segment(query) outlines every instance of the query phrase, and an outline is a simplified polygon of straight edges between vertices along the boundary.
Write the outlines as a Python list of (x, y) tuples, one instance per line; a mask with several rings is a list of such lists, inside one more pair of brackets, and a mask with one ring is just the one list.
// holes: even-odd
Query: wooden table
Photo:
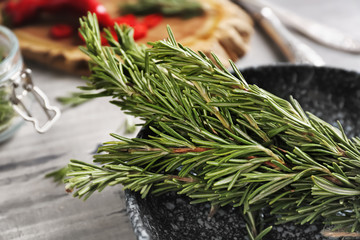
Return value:
[[(91, 162), (92, 154), (100, 143), (111, 139), (108, 134), (112, 132), (123, 134), (125, 117), (116, 107), (108, 104), (108, 99), (97, 99), (76, 108), (64, 108), (60, 121), (46, 134), (40, 135), (35, 132), (30, 124), (25, 124), (11, 140), (0, 145), (0, 240), (21, 239), (41, 240), (64, 239), (85, 239), (89, 240), (106, 239), (113, 240), (117, 239), (126, 240), (135, 239), (128, 219), (126, 215), (124, 195), (120, 187), (110, 187), (100, 194), (95, 193), (87, 202), (73, 198), (64, 191), (64, 186), (54, 184), (51, 180), (43, 178), (45, 174), (65, 165), (72, 158)], [(282, 0), (271, 0), (289, 9), (295, 10), (300, 14), (338, 28), (360, 40), (360, 33), (357, 29), (360, 25), (360, 17), (358, 13), (360, 2), (356, 0), (333, 1), (307, 0), (297, 2)], [(84, 84), (80, 78), (47, 69), (32, 63), (28, 64), (32, 68), (35, 82), (47, 93), (53, 103), (58, 96), (63, 96), (72, 91), (76, 91), (75, 87)], [(284, 60), (277, 49), (261, 31), (257, 31), (252, 40), (251, 49), (245, 57), (237, 62), (238, 67), (242, 67), (273, 63)], [(329, 65), (360, 71), (360, 56), (326, 48), (301, 37), (300, 38), (320, 54)]]

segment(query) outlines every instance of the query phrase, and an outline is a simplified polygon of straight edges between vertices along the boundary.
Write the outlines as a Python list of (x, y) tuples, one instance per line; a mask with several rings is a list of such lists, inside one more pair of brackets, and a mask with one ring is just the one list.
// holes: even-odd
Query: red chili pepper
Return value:
[(138, 24), (133, 27), (134, 29), (134, 40), (136, 40), (146, 37), (148, 29), (147, 29), (146, 25), (142, 24)]
[[(142, 38), (146, 37), (148, 30), (148, 28), (143, 24), (137, 24), (133, 27), (134, 31), (134, 40), (138, 40)], [(109, 45), (105, 37), (105, 35), (102, 31), (101, 38), (101, 44), (104, 45)], [(118, 40), (116, 33), (113, 29), (111, 32), (115, 40)], [(82, 35), (79, 32), (79, 36), (85, 43), (85, 41)]]
[(115, 31), (110, 32), (112, 33), (113, 38), (117, 41), (118, 41), (118, 37)]
[(113, 26), (115, 22), (114, 21), (107, 11), (104, 5), (99, 2), (100, 1), (94, 0), (64, 0), (66, 1), (77, 10), (83, 11), (83, 14), (87, 14), (85, 13), (89, 11), (92, 13), (96, 13), (98, 21), (101, 26), (105, 27), (109, 27)]
[(84, 38), (80, 32), (81, 31), (77, 31), (79, 39), (80, 38), (85, 44), (85, 39)]
[(11, 26), (17, 26), (22, 24), (38, 16), (39, 12), (46, 11), (53, 11), (59, 9), (70, 8), (78, 11), (83, 15), (89, 11), (96, 14), (98, 19), (99, 24), (104, 27), (114, 26), (114, 21), (106, 10), (106, 9), (99, 1), (95, 0), (11, 0), (6, 3), (4, 8), (5, 18)]
[[(103, 46), (109, 46), (109, 44), (106, 38), (104, 37), (106, 36), (104, 31), (102, 31), (100, 35), (100, 39), (102, 47)], [(113, 37), (116, 41), (118, 40), (116, 32), (113, 30), (112, 29), (111, 33)], [(78, 30), (78, 35), (83, 42), (85, 43), (85, 39), (84, 38)]]
[(145, 16), (143, 20), (143, 24), (145, 24), (149, 29), (154, 27), (158, 25), (163, 19), (163, 16), (159, 14), (151, 14), (146, 16)]
[(123, 24), (125, 24), (132, 27), (136, 25), (137, 24), (137, 20), (135, 16), (136, 15), (130, 14), (122, 16), (121, 16), (114, 19), (114, 21), (120, 25)]
[[(147, 35), (148, 28), (151, 28), (159, 24), (162, 20), (162, 16), (157, 14), (152, 14), (145, 17), (141, 23), (138, 22), (135, 16), (131, 14), (116, 18), (112, 18), (101, 3), (97, 0), (9, 0), (5, 5), (4, 9), (5, 17), (12, 26), (17, 26), (29, 21), (39, 15), (40, 12), (47, 11), (57, 11), (55, 10), (70, 8), (79, 12), (84, 15), (89, 11), (96, 14), (98, 19), (99, 24), (103, 27), (113, 27), (116, 21), (119, 24), (125, 24), (134, 28), (134, 39), (137, 40), (142, 38)], [(55, 25), (50, 32), (51, 36), (58, 38), (68, 37), (71, 33), (68, 26)]]
[[(101, 44), (104, 45), (109, 45), (109, 43), (105, 37), (106, 36), (105, 32), (102, 32), (101, 37)], [(115, 40), (116, 42), (118, 39), (116, 32), (113, 30), (111, 30), (111, 34), (112, 36)]]
[(50, 36), (56, 39), (66, 38), (71, 36), (73, 33), (73, 29), (70, 25), (64, 24), (57, 24), (53, 26), (52, 26), (50, 30)]
[(8, 24), (13, 26), (17, 26), (36, 16), (37, 16), (37, 11), (39, 7), (40, 6), (44, 4), (44, 0), (21, 0), (19, 1), (9, 1), (5, 4), (4, 9), (4, 21)]
[(102, 47), (103, 46), (108, 46), (109, 45), (107, 39), (105, 38), (105, 34), (103, 33), (101, 33), (100, 38)]

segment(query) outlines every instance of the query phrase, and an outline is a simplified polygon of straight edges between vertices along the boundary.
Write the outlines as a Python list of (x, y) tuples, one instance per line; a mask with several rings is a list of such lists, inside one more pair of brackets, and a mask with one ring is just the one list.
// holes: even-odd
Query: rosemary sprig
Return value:
[(140, 192), (144, 198), (148, 193), (159, 194), (172, 191), (189, 196), (193, 203), (210, 202), (214, 206), (232, 205), (240, 208), (248, 224), (248, 231), (251, 239), (261, 239), (271, 228), (259, 232), (253, 219), (259, 209), (269, 207), (280, 222), (294, 221), (301, 224), (320, 220), (344, 231), (354, 232), (359, 231), (360, 181), (360, 138), (348, 139), (340, 125), (336, 128), (309, 113), (305, 113), (295, 99), (284, 100), (254, 85), (248, 84), (232, 62), (236, 77), (232, 75), (213, 54), (214, 63), (202, 53), (196, 53), (176, 42), (169, 28), (169, 39), (151, 43), (152, 47), (140, 46), (133, 41), (131, 28), (115, 26), (119, 41), (115, 41), (110, 33), (106, 34), (111, 47), (101, 46), (98, 24), (95, 16), (89, 15), (81, 20), (81, 31), (87, 46), (80, 49), (90, 57), (91, 75), (84, 90), (99, 91), (92, 97), (113, 96), (113, 103), (129, 114), (143, 119), (150, 132), (148, 137), (129, 139), (113, 134), (114, 140), (103, 145), (93, 160), (101, 166), (72, 160), (69, 165), (70, 170), (66, 181), (68, 190), (77, 189), (74, 195), (87, 198), (95, 191), (117, 184), (123, 184), (125, 188)]
[(63, 96), (57, 97), (57, 101), (64, 105), (70, 106), (71, 107), (75, 107), (87, 102), (91, 99), (87, 98), (83, 95), (86, 93), (82, 92), (72, 92), (67, 95), (68, 96)]

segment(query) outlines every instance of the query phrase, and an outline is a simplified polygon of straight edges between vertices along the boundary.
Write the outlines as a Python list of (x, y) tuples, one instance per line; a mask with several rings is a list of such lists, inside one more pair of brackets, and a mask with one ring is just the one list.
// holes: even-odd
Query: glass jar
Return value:
[[(0, 142), (4, 141), (12, 136), (25, 120), (33, 123), (36, 130), (41, 133), (47, 131), (60, 116), (60, 110), (56, 107), (50, 106), (48, 99), (44, 93), (36, 86), (32, 82), (30, 69), (25, 68), (19, 47), (19, 43), (13, 32), (3, 26), (0, 26)], [(31, 111), (31, 110), (35, 103), (42, 110), (42, 114), (46, 116), (46, 120), (40, 122)]]

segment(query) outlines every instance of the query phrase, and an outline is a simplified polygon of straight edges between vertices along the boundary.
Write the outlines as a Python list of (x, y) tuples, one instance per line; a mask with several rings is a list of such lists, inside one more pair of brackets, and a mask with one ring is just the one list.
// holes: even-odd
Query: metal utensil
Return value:
[(277, 17), (270, 8), (264, 6), (260, 4), (253, 0), (237, 0), (237, 3), (246, 9), (259, 23), (263, 28), (269, 35), (278, 45), (283, 53), (287, 58), (291, 62), (312, 64), (316, 66), (321, 66), (325, 64), (322, 58), (313, 50), (308, 46), (299, 40), (290, 32), (286, 28)]
[(290, 11), (263, 0), (252, 0), (258, 5), (271, 8), (284, 25), (323, 45), (340, 50), (353, 53), (360, 53), (360, 41), (353, 38), (345, 34), (338, 30), (324, 25), (297, 15)]

